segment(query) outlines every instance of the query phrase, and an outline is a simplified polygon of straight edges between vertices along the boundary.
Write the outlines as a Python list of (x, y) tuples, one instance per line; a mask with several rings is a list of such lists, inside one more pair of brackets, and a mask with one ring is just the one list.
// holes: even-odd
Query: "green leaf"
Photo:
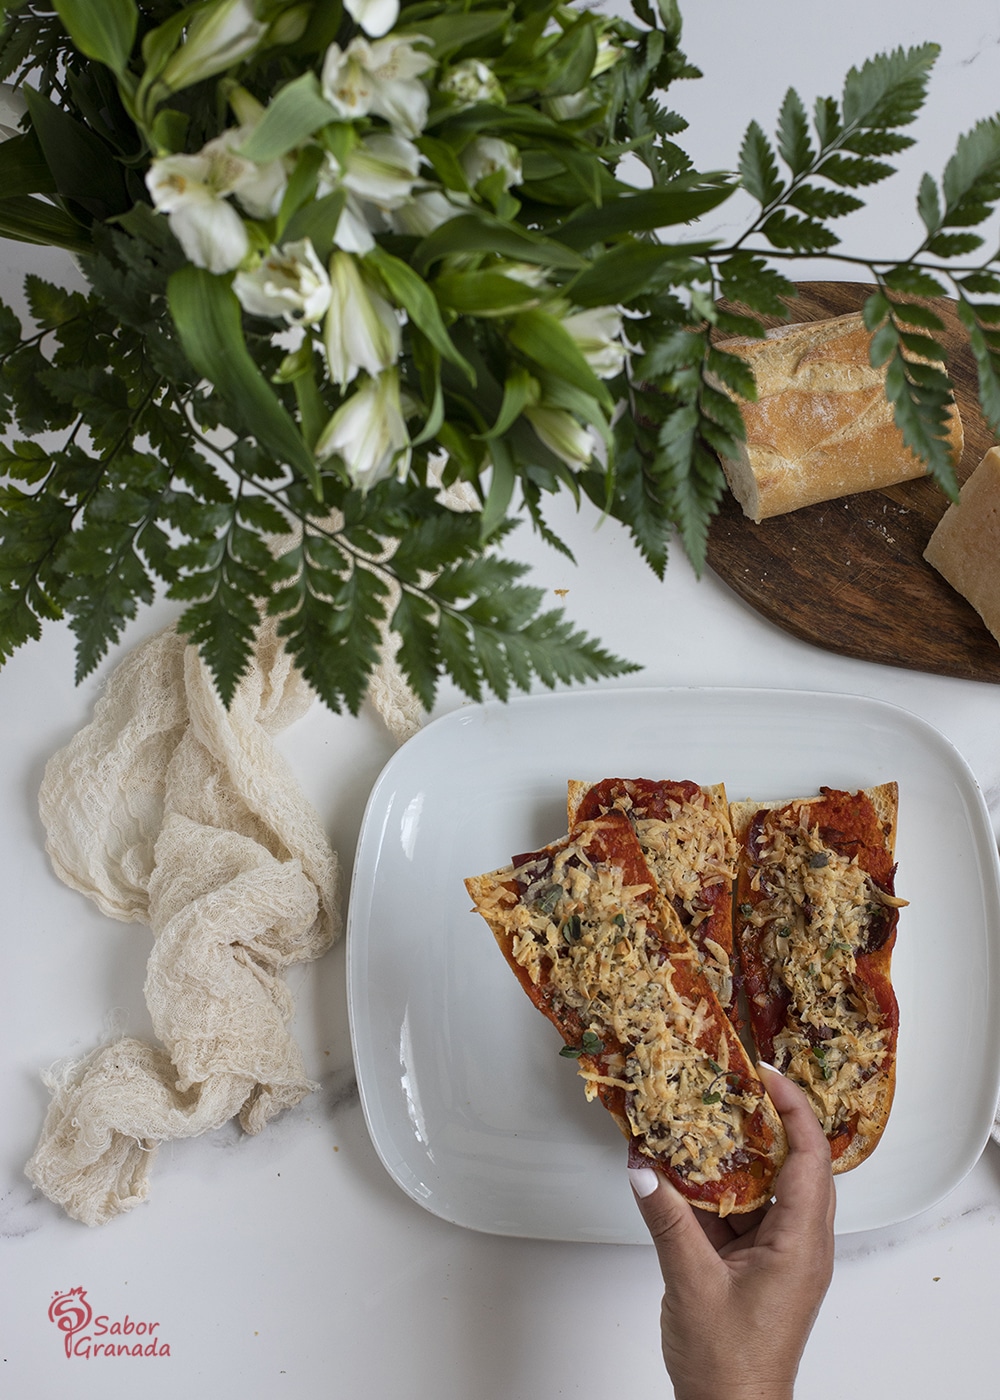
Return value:
[(539, 309), (520, 312), (513, 320), (508, 333), (509, 341), (537, 366), (566, 380), (597, 400), (610, 406), (608, 391), (591, 369), (575, 341), (558, 317)]
[(738, 168), (744, 188), (763, 206), (768, 206), (780, 196), (783, 188), (778, 172), (776, 159), (772, 147), (757, 121), (752, 121), (747, 128), (740, 151)]
[(484, 271), (442, 273), (433, 281), (433, 291), (441, 304), (461, 315), (492, 315), (506, 311), (513, 311), (530, 303), (537, 303), (541, 295), (538, 290), (525, 283), (496, 272)]
[(185, 352), (195, 370), (215, 385), (221, 395), (238, 411), (250, 431), (280, 460), (295, 468), (313, 488), (319, 500), (321, 493), (319, 475), (313, 455), (290, 417), (265, 380), (244, 341), (239, 303), (226, 281), (191, 265), (173, 273), (168, 282), (168, 304)]
[(940, 281), (930, 273), (908, 264), (900, 264), (886, 271), (883, 277), (885, 285), (895, 291), (903, 292), (913, 296), (932, 297), (945, 295), (946, 289)]
[(64, 198), (73, 200), (93, 218), (103, 220), (126, 211), (134, 201), (129, 196), (122, 170), (109, 147), (89, 128), (30, 87), (25, 87), (24, 92), (34, 131), (59, 194)]
[(46, 161), (35, 133), (31, 131), (25, 134), (12, 137), (0, 144), (0, 188), (5, 198), (36, 193), (56, 193), (56, 184)]
[(119, 76), (125, 74), (137, 31), (138, 13), (133, 0), (55, 0), (55, 7), (76, 48), (88, 57), (103, 63)]
[(665, 187), (629, 195), (601, 208), (590, 208), (572, 216), (553, 232), (554, 236), (570, 247), (584, 249), (605, 241), (691, 221), (715, 208), (730, 197), (735, 187), (726, 183), (697, 189)]
[(879, 55), (865, 62), (860, 69), (851, 69), (845, 79), (842, 102), (844, 126), (898, 127), (914, 121), (925, 99), (931, 69), (940, 52), (940, 45), (926, 44), (907, 50), (900, 48), (888, 54)]
[(58, 247), (77, 254), (86, 254), (92, 251), (91, 239), (81, 225), (57, 207), (29, 196), (18, 196), (11, 198), (0, 198), (0, 236), (40, 245)]
[(263, 116), (238, 152), (247, 159), (263, 164), (279, 158), (301, 145), (321, 127), (340, 120), (339, 115), (322, 97), (318, 79), (313, 72), (308, 71), (281, 88), (268, 104)]
[(433, 609), (427, 599), (403, 590), (391, 620), (391, 628), (400, 635), (401, 643), (396, 654), (396, 659), (412, 689), (427, 712), (433, 708), (440, 665), (436, 622)]
[(515, 224), (508, 224), (481, 211), (475, 214), (461, 215), (441, 225), (421, 241), (413, 252), (409, 263), (418, 272), (423, 273), (441, 258), (456, 254), (484, 252), (544, 266), (576, 270), (586, 265), (582, 257), (560, 243)]
[(789, 311), (784, 299), (795, 297), (795, 286), (759, 257), (742, 250), (722, 262), (719, 267), (722, 296), (728, 300), (745, 305), (762, 314), (788, 317)]
[(937, 186), (930, 174), (925, 173), (921, 181), (917, 201), (918, 212), (929, 233), (933, 234), (940, 228), (943, 216)]
[(761, 231), (776, 248), (792, 250), (799, 253), (823, 251), (839, 243), (839, 238), (823, 225), (812, 219), (797, 216), (780, 209), (769, 215), (762, 226)]
[(465, 13), (449, 13), (416, 20), (411, 27), (404, 22), (393, 30), (394, 35), (422, 36), (429, 40), (429, 51), (438, 61), (447, 58), (468, 45), (478, 44), (496, 34), (506, 26), (511, 13), (510, 8), (499, 10), (482, 10)]
[(942, 190), (945, 203), (943, 226), (967, 225), (981, 222), (990, 211), (990, 206), (1000, 195), (1000, 118), (994, 117), (980, 122), (970, 131), (959, 138), (955, 152), (946, 165), (942, 179)]
[(405, 309), (409, 317), (420, 329), (441, 356), (462, 370), (472, 385), (476, 382), (475, 371), (454, 344), (444, 324), (434, 293), (423, 279), (409, 264), (377, 246), (365, 258), (365, 262), (375, 267), (395, 301)]
[(838, 190), (831, 190), (816, 186), (803, 184), (789, 196), (788, 203), (802, 212), (814, 218), (822, 219), (843, 216), (863, 207), (863, 201), (855, 197)]
[[(927, 250), (940, 258), (950, 258), (966, 254), (976, 250), (983, 245), (984, 239), (974, 234), (943, 233), (937, 234), (927, 242)], [(985, 208), (984, 216), (990, 211)]]
[(626, 303), (641, 294), (654, 291), (663, 279), (669, 278), (672, 270), (684, 259), (701, 255), (714, 246), (707, 242), (684, 245), (667, 245), (629, 240), (613, 246), (596, 258), (590, 268), (582, 272), (567, 285), (566, 291), (576, 306), (584, 308)]
[(857, 188), (880, 182), (895, 173), (893, 166), (862, 157), (851, 157), (835, 154), (823, 160), (819, 166), (816, 173), (837, 185), (849, 188)]
[(334, 248), (336, 231), (346, 202), (346, 192), (340, 188), (319, 199), (306, 202), (292, 215), (283, 231), (282, 243), (290, 243), (308, 238), (312, 243), (317, 256), (324, 262), (328, 260)]
[(779, 153), (795, 177), (804, 173), (813, 162), (814, 154), (810, 139), (807, 116), (800, 97), (793, 88), (789, 88), (780, 111), (777, 134)]

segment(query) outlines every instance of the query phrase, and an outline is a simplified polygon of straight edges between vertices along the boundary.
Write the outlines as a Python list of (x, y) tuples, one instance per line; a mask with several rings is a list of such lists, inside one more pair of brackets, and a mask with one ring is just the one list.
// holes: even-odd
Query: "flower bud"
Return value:
[(191, 23), (185, 39), (166, 65), (160, 80), (170, 91), (177, 91), (224, 71), (254, 51), (269, 27), (256, 19), (250, 0), (219, 0), (219, 2), (198, 13)]

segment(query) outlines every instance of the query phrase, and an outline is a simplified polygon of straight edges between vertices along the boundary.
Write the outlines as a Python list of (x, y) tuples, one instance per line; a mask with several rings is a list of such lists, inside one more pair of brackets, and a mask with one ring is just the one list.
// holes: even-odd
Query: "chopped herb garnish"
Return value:
[(808, 860), (808, 864), (810, 868), (822, 868), (828, 866), (829, 862), (829, 855), (825, 850), (811, 853)]
[(560, 1049), (560, 1055), (567, 1058), (578, 1058), (584, 1054), (597, 1055), (605, 1049), (605, 1043), (593, 1030), (588, 1030), (583, 1033), (580, 1046), (565, 1046)]
[(569, 917), (563, 927), (563, 931), (568, 941), (575, 942), (579, 940), (582, 934), (582, 927), (581, 920), (579, 915), (574, 914)]
[(833, 1076), (833, 1070), (826, 1063), (826, 1058), (827, 1050), (821, 1046), (812, 1047), (812, 1053), (819, 1063), (824, 1080), (830, 1080)]
[(621, 913), (617, 913), (614, 917), (613, 921), (618, 928), (624, 929), (626, 925), (626, 921), (624, 915)]
[(722, 1067), (715, 1060), (708, 1056), (708, 1063), (712, 1070), (717, 1074), (723, 1073)]
[(540, 890), (534, 900), (535, 906), (545, 914), (551, 914), (555, 909), (563, 893), (562, 887), (557, 884), (551, 884)]
[(744, 902), (740, 904), (739, 911), (743, 916), (748, 917), (753, 913), (753, 904)]
[(722, 1098), (721, 1094), (717, 1092), (706, 1092), (708, 1091), (702, 1093), (702, 1102), (707, 1105), (711, 1105), (721, 1102)]

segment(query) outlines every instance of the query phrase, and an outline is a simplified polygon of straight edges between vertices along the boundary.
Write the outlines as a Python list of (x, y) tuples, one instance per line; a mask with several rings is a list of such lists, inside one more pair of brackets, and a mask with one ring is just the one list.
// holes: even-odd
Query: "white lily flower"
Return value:
[(330, 259), (330, 300), (324, 330), (324, 341), (330, 378), (343, 389), (362, 370), (374, 377), (395, 363), (401, 350), (401, 327), (398, 312), (367, 280), (357, 259), (347, 252), (335, 252)]
[(462, 104), (490, 103), (504, 106), (506, 99), (502, 85), (491, 68), (480, 59), (469, 59), (456, 64), (440, 81), (439, 90), (453, 94)]
[(0, 141), (22, 134), (19, 125), (21, 119), (27, 110), (27, 103), (20, 89), (8, 84), (0, 84)]
[(396, 22), (399, 12), (399, 0), (345, 0), (345, 7), (350, 15), (366, 34), (377, 39), (392, 29)]
[(361, 203), (349, 193), (332, 238), (337, 247), (347, 252), (363, 255), (371, 251), (375, 246), (375, 240)]
[(353, 485), (364, 492), (380, 481), (395, 474), (402, 478), (410, 468), (411, 446), (402, 409), (398, 371), (393, 368), (365, 381), (349, 399), (336, 410), (316, 445), (316, 456), (320, 460), (339, 455)]
[(248, 234), (240, 214), (224, 199), (232, 172), (228, 158), (207, 148), (196, 155), (175, 155), (152, 161), (146, 180), (156, 209), (166, 214), (172, 231), (178, 239), (189, 261), (216, 274), (233, 270), (242, 262), (249, 248)]
[(543, 405), (525, 407), (524, 412), (541, 441), (571, 468), (576, 469), (587, 465), (593, 456), (594, 442), (587, 430), (566, 410)]
[(614, 378), (621, 370), (624, 364), (626, 352), (621, 340), (622, 332), (622, 319), (620, 313), (612, 307), (601, 307), (578, 312), (562, 317), (562, 325), (571, 335), (595, 375), (604, 379)]
[(341, 116), (348, 120), (370, 114), (381, 116), (407, 137), (419, 135), (426, 122), (430, 96), (419, 76), (435, 65), (429, 54), (415, 46), (420, 36), (390, 37), (371, 43), (359, 36), (352, 40), (345, 52), (335, 43), (327, 50), (322, 73), (323, 96)]
[(159, 80), (172, 91), (178, 91), (225, 70), (253, 51), (267, 31), (268, 25), (257, 20), (251, 0), (223, 0), (198, 14), (191, 23), (184, 41), (168, 62)]
[(393, 232), (423, 237), (461, 213), (461, 209), (441, 191), (432, 189), (416, 194), (409, 202), (390, 212), (389, 221)]
[(311, 324), (322, 318), (330, 303), (331, 290), (329, 276), (316, 254), (310, 239), (302, 239), (275, 249), (252, 271), (238, 272), (233, 281), (233, 289), (244, 309), (250, 314), (267, 317), (282, 317), (291, 324)]
[(523, 181), (519, 149), (507, 141), (491, 137), (476, 137), (464, 148), (461, 157), (462, 168), (470, 185), (474, 187), (483, 179), (502, 171), (504, 176), (504, 190)]

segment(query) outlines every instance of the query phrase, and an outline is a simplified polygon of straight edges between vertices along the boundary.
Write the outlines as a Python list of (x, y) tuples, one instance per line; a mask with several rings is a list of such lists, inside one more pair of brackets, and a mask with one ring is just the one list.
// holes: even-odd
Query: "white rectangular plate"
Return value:
[(348, 963), (351, 1026), (361, 1095), (370, 1135), (389, 1174), (414, 1200), (448, 1221), (487, 1232), (536, 1238), (617, 1243), (648, 1242), (626, 1181), (624, 1139), (603, 1107), (586, 1103), (573, 1063), (557, 1054), (562, 1042), (513, 979), (484, 921), (471, 911), (462, 878), (495, 868), (564, 834), (566, 780), (621, 776), (724, 782), (731, 799), (809, 796), (822, 785), (853, 790), (896, 779), (900, 793), (897, 892), (911, 903), (901, 912), (893, 980), (900, 1005), (897, 1090), (888, 1128), (870, 1160), (838, 1180), (838, 1233), (866, 1230), (901, 1221), (933, 1206), (972, 1169), (989, 1135), (1000, 1086), (1000, 882), (996, 847), (983, 797), (965, 762), (945, 738), (919, 718), (888, 704), (860, 697), (790, 691), (633, 689), (534, 697), (456, 710), (415, 735), (389, 762), (371, 794), (359, 842), (350, 901)]

